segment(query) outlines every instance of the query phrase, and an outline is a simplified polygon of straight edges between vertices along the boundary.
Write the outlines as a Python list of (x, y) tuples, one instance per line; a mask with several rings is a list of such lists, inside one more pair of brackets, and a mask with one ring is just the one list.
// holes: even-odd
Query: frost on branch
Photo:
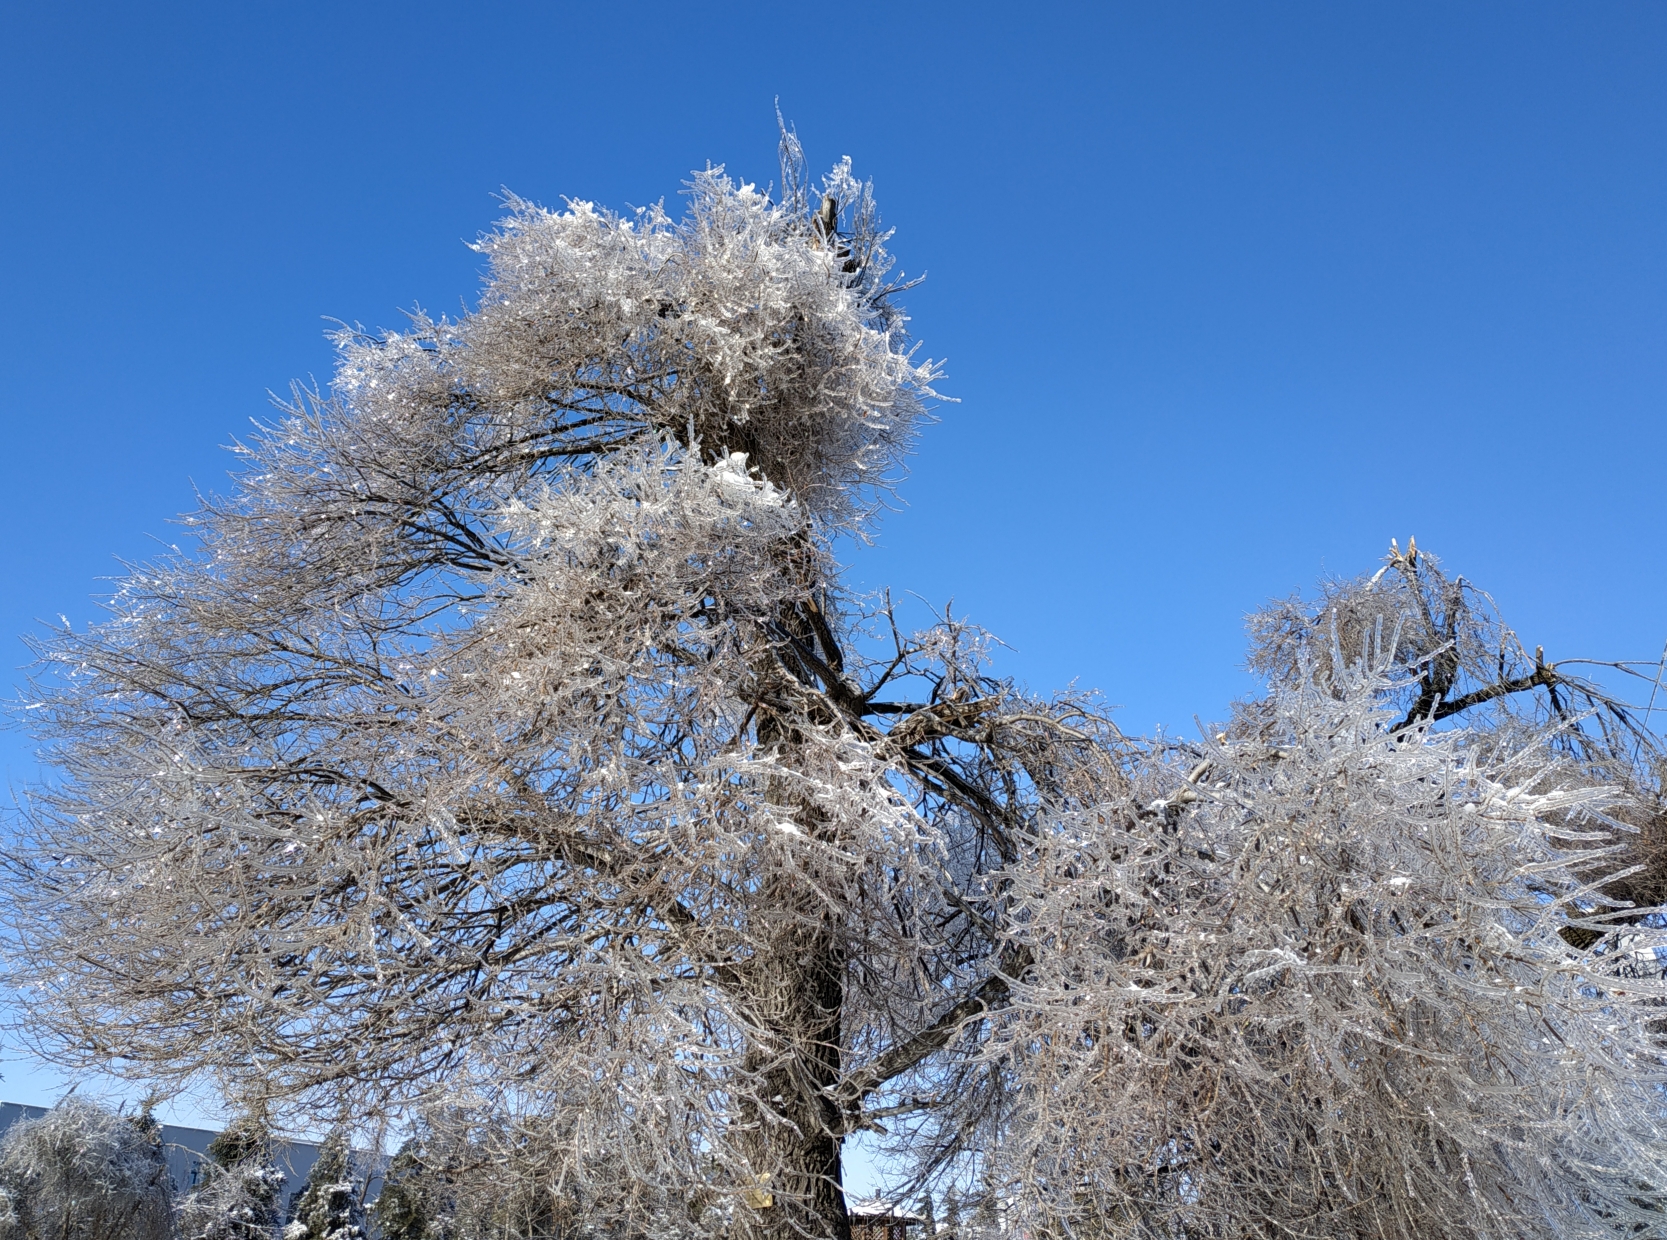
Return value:
[(1601, 934), (1631, 920), (1626, 909), (1588, 907), (1595, 876), (1623, 865), (1621, 833), (1604, 812), (1617, 798), (1531, 744), (1508, 749), (1460, 731), (1392, 730), (1394, 685), (1377, 673), (1335, 666), (1323, 683), (1310, 676), (1276, 685), (1253, 736), (1216, 738), (1193, 765), (1147, 767), (1135, 800), (1061, 817), (1025, 864), (999, 874), (1012, 948), (1032, 961), (979, 1055), (1006, 1094), (1002, 1133), (985, 1154), (1018, 1213), (1116, 1235), (1528, 1236), (1615, 1235), (1658, 1226), (1662, 1204), (1662, 1052), (1652, 1032), (1665, 993), (1655, 957), (1662, 931), (1636, 925), (1595, 952), (1576, 949), (1563, 934), (1571, 919)]
[[(335, 385), (244, 446), (238, 490), (189, 518), (202, 547), (133, 570), (99, 628), (56, 636), (42, 652), (61, 675), (35, 714), (64, 778), (32, 801), (14, 960), (39, 1032), (72, 1057), (150, 1077), (220, 1076), (230, 1093), (318, 1117), (403, 1115), (414, 1107), (483, 1115), (488, 1180), (559, 1212), (582, 1200), (592, 1219), (661, 1212), (667, 1234), (706, 1233), (713, 1219), (770, 1210), (761, 1227), (818, 1232), (843, 1216), (837, 1149), (867, 1092), (839, 1089), (847, 1065), (930, 1002), (920, 918), (941, 915), (942, 830), (985, 774), (958, 777), (946, 748), (975, 729), (1023, 750), (1038, 724), (1003, 729), (1004, 688), (981, 694), (908, 639), (874, 666), (853, 651), (830, 540), (856, 530), (891, 478), (931, 389), (932, 367), (911, 361), (867, 191), (839, 167), (813, 213), (701, 173), (682, 222), (653, 209), (626, 220), (578, 203), (554, 213), (522, 203), (482, 246), (491, 271), (477, 312), (382, 339), (345, 336)], [(921, 701), (870, 708), (866, 696), (884, 685), (921, 689)], [(913, 717), (895, 744), (883, 726), (896, 710)]]
[(146, 1115), (125, 1118), (72, 1095), (41, 1117), (17, 1119), (0, 1140), (0, 1238), (19, 1240), (50, 1237), (54, 1240), (172, 1240), (171, 1184), (161, 1146), (159, 1127)]
[[(1367, 579), (1326, 581), (1313, 606), (1295, 598), (1274, 603), (1251, 618), (1251, 666), (1275, 683), (1291, 683), (1311, 673), (1318, 683), (1331, 683), (1331, 669), (1361, 650), (1376, 649), (1399, 670), (1383, 687), (1382, 702), (1397, 715), (1396, 728), (1461, 719), (1474, 744), (1522, 748), (1541, 743), (1567, 760), (1565, 778), (1616, 789), (1609, 813), (1628, 827), (1619, 839), (1624, 864), (1608, 863), (1589, 877), (1603, 880), (1598, 894), (1608, 901), (1636, 906), (1635, 920), (1667, 900), (1667, 802), (1661, 785), (1667, 762), (1642, 700), (1656, 693), (1659, 664), (1551, 657), (1539, 646), (1530, 651), (1504, 621), (1490, 595), (1462, 576), (1448, 577), (1437, 560), (1410, 540), (1405, 553), (1393, 542), (1383, 567)], [(1252, 736), (1260, 726), (1266, 703), (1248, 701), (1238, 704), (1234, 730)], [(1582, 947), (1596, 940), (1593, 931), (1570, 926), (1564, 936)], [(1629, 682), (1636, 688), (1637, 707), (1616, 692)], [(1595, 672), (1608, 674), (1609, 685), (1592, 679)]]
[[(1654, 950), (1662, 867), (1631, 843), (1667, 838), (1643, 729), (1564, 665), (1525, 655), (1476, 590), (1397, 550), (1384, 574), (1262, 616), (1253, 657), (1272, 685), (1211, 743), (1128, 742), (1088, 696), (1035, 697), (990, 672), (985, 634), (948, 614), (911, 634), (890, 605), (843, 590), (835, 540), (865, 533), (935, 378), (905, 339), (871, 198), (842, 164), (810, 195), (788, 136), (784, 201), (702, 173), (685, 218), (515, 204), (482, 248), (490, 273), (477, 311), (384, 337), (343, 336), (337, 381), (243, 445), (237, 489), (187, 518), (201, 545), (131, 569), (100, 626), (50, 636), (28, 715), (54, 767), (10, 852), (8, 967), (28, 1017), (18, 1030), (67, 1063), (180, 1085), (207, 1076), (274, 1118), (423, 1125), (425, 1170), (402, 1166), (400, 1228), (523, 1237), (584, 1233), (647, 1240), (850, 1240), (840, 1160), (854, 1132), (895, 1142), (906, 1189), (952, 1188), (973, 1233), (1018, 1212), (1032, 1228), (1126, 1235), (1525, 1236), (1600, 1231), (1646, 1213), (1658, 1194)], [(320, 1180), (306, 1228), (355, 1228), (342, 1177)]]

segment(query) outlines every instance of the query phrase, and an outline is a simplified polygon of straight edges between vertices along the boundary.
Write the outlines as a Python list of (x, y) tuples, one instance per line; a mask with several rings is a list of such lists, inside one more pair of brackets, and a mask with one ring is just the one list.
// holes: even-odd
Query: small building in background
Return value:
[(900, 1209), (891, 1201), (878, 1197), (853, 1200), (848, 1207), (852, 1240), (930, 1240), (926, 1235), (924, 1218), (917, 1214)]

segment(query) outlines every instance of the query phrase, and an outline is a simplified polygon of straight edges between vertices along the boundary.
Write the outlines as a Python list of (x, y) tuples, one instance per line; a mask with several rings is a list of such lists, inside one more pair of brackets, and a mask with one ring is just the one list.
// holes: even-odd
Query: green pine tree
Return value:
[(945, 1199), (945, 1223), (947, 1231), (953, 1236), (958, 1236), (962, 1228), (962, 1213), (959, 1193), (955, 1187), (951, 1186), (947, 1191)]
[(443, 1160), (421, 1138), (413, 1137), (404, 1143), (389, 1165), (382, 1190), (372, 1209), (383, 1240), (452, 1240), (455, 1234), (455, 1163)]
[(182, 1240), (269, 1240), (279, 1219), (279, 1195), (285, 1178), (271, 1160), (269, 1135), (263, 1121), (251, 1115), (233, 1120), (209, 1145), (201, 1181), (179, 1205), (179, 1232)]
[(211, 1141), (205, 1152), (212, 1162), (222, 1168), (231, 1168), (258, 1154), (265, 1155), (269, 1145), (269, 1136), (262, 1120), (252, 1116), (239, 1116), (228, 1123), (227, 1127)]
[(418, 1140), (413, 1138), (404, 1143), (389, 1164), (381, 1192), (373, 1207), (373, 1213), (384, 1240), (422, 1240), (429, 1227), (423, 1180), (426, 1169)]
[(171, 1195), (173, 1186), (167, 1163), (163, 1140), (161, 1124), (155, 1117), (151, 1104), (147, 1099), (138, 1113), (125, 1117), (126, 1121), (139, 1136), (139, 1144), (150, 1167), (150, 1180)]
[(326, 1138), (296, 1204), (294, 1219), (284, 1231), (284, 1240), (365, 1240), (364, 1215), (353, 1181), (351, 1156), (345, 1132), (338, 1127)]

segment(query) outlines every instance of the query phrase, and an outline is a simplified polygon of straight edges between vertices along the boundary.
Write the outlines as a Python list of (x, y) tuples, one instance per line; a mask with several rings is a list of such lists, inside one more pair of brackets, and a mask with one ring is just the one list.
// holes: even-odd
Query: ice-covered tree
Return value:
[(306, 1182), (296, 1198), (292, 1219), (283, 1230), (283, 1240), (364, 1240), (365, 1235), (362, 1184), (356, 1181), (353, 1156), (345, 1129), (332, 1129), (321, 1145)]
[(919, 1213), (922, 1223), (922, 1228), (925, 1236), (930, 1237), (935, 1236), (938, 1229), (938, 1223), (935, 1205), (932, 1192), (929, 1188), (922, 1192), (919, 1203)]
[(18, 1119), (0, 1139), (0, 1236), (7, 1240), (172, 1240), (172, 1189), (158, 1126), (149, 1114), (123, 1116), (72, 1094), (41, 1117)]
[(14, 979), (54, 1053), (156, 1079), (218, 1075), (233, 1092), (370, 1120), (420, 1111), (468, 1117), (471, 1191), (506, 1235), (846, 1237), (841, 1150), (855, 1132), (886, 1134), (915, 1182), (978, 1187), (974, 1221), (1130, 1235), (1592, 1235), (1651, 1210), (1658, 1184), (1649, 889), (1629, 867), (1653, 831), (1651, 780), (1625, 711), (1560, 665), (1526, 658), (1469, 588), (1398, 552), (1389, 572), (1259, 621), (1257, 655), (1271, 691), (1199, 745), (1127, 742), (1086, 698), (1031, 696), (989, 672), (982, 633), (949, 617), (917, 633), (842, 588), (835, 544), (868, 532), (936, 380), (907, 338), (870, 193), (842, 163), (812, 194), (789, 136), (777, 198), (709, 171), (694, 178), (686, 216), (523, 204), (481, 242), (488, 282), (474, 312), (381, 336), (343, 334), (337, 378), (243, 444), (237, 489), (187, 519), (199, 546), (133, 569), (100, 626), (51, 637), (28, 712), (60, 777), (35, 793), (13, 857)]
[(236, 1118), (209, 1146), (200, 1182), (179, 1202), (178, 1229), (182, 1240), (269, 1240), (281, 1219), (280, 1197), (286, 1178), (271, 1159), (270, 1138), (263, 1120), (248, 1116)]
[(1092, 1235), (1551, 1236), (1656, 1234), (1664, 1217), (1661, 862), (1664, 838), (1658, 747), (1634, 711), (1579, 673), (1585, 662), (1527, 653), (1481, 591), (1394, 545), (1383, 569), (1369, 579), (1328, 583), (1317, 601), (1277, 603), (1252, 619), (1252, 665), (1269, 677), (1269, 691), (1196, 743), (1150, 743), (1131, 764), (1129, 795), (1054, 815), (1020, 863), (994, 875), (1005, 953), (1026, 963), (946, 1081), (955, 1099), (911, 1135), (949, 1152), (982, 1125), (980, 1171), (1011, 1225)]
[(386, 1240), (463, 1240), (464, 1232), (459, 1222), (459, 1179), (464, 1173), (463, 1160), (426, 1132), (408, 1138), (389, 1162), (373, 1212), (379, 1234)]
[[(969, 1079), (960, 1102), (967, 1123), (980, 1105), (1002, 1111), (985, 1162), (1021, 1213), (1133, 1235), (1522, 1236), (1629, 1234), (1660, 1223), (1663, 1200), (1660, 933), (1604, 899), (1589, 878), (1622, 869), (1615, 794), (1549, 762), (1542, 750), (1452, 731), (1396, 730), (1381, 670), (1368, 663), (1325, 681), (1278, 686), (1251, 736), (1218, 735), (1187, 755), (1188, 767), (1155, 767), (1129, 802), (1059, 817), (1035, 861), (1004, 875), (1008, 941), (1032, 960), (978, 1050), (984, 1079)], [(1570, 942), (1570, 926), (1591, 931), (1587, 947)]]

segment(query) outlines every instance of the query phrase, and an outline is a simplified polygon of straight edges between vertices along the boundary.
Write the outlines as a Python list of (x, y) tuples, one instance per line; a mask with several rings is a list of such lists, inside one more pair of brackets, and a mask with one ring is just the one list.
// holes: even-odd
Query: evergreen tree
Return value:
[(297, 1201), (293, 1220), (284, 1231), (284, 1240), (365, 1240), (364, 1213), (353, 1180), (352, 1159), (345, 1132), (337, 1127), (325, 1140)]
[(994, 1236), (1001, 1230), (998, 1203), (994, 1188), (986, 1181), (978, 1197), (972, 1222), (972, 1229), (975, 1235), (984, 1240)]
[(209, 1145), (201, 1183), (182, 1201), (178, 1217), (181, 1240), (268, 1240), (280, 1219), (279, 1196), (285, 1178), (271, 1160), (269, 1136), (262, 1122), (249, 1116), (234, 1122)]
[(242, 1116), (232, 1120), (210, 1143), (206, 1150), (207, 1156), (216, 1167), (228, 1168), (237, 1165), (251, 1157), (268, 1153), (270, 1140), (264, 1121), (256, 1116)]
[(947, 1191), (945, 1197), (945, 1226), (951, 1236), (959, 1236), (962, 1229), (962, 1215), (959, 1191), (952, 1185)]
[(420, 1137), (413, 1137), (405, 1142), (389, 1165), (382, 1190), (372, 1210), (383, 1240), (451, 1240), (456, 1235), (455, 1160), (445, 1158)]

